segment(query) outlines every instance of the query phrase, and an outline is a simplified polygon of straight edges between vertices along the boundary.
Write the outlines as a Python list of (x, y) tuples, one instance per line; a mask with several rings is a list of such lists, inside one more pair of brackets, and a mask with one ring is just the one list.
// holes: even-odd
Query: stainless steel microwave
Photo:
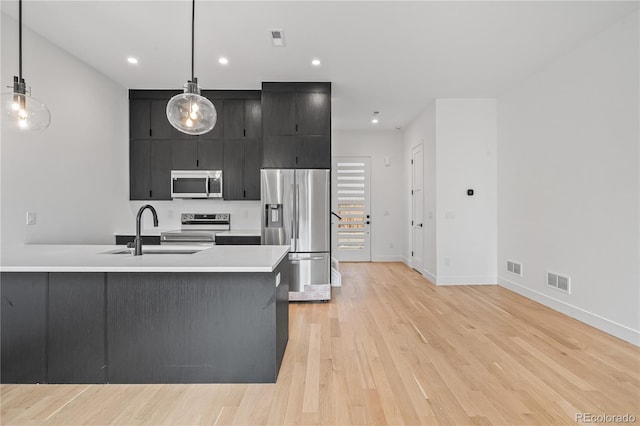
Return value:
[(172, 198), (222, 198), (223, 194), (222, 175), (222, 170), (171, 170), (171, 194)]

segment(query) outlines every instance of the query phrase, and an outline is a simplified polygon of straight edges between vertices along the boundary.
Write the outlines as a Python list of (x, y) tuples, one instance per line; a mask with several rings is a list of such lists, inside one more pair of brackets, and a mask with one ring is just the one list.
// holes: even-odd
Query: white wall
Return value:
[[(436, 204), (437, 236), (437, 284), (497, 284), (496, 262), (497, 254), (497, 167), (496, 163), (497, 133), (497, 109), (495, 99), (437, 99), (436, 104), (436, 181), (437, 191)], [(468, 196), (466, 189), (474, 189), (474, 196)]]
[[(405, 188), (403, 179), (404, 167), (403, 155), (402, 134), (397, 131), (334, 131), (332, 135), (332, 155), (336, 157), (341, 156), (362, 156), (371, 158), (371, 255), (372, 261), (402, 261), (405, 242), (405, 220), (404, 192)], [(385, 156), (390, 158), (390, 166), (385, 166), (384, 161)], [(386, 210), (389, 214), (385, 215)]]
[[(422, 273), (431, 281), (435, 283), (437, 274), (437, 231), (436, 204), (436, 115), (435, 102), (431, 102), (423, 111), (406, 126), (403, 132), (406, 172), (405, 177), (405, 188), (411, 188), (411, 169), (410, 162), (412, 149), (422, 144), (424, 160), (424, 235), (423, 249), (424, 267)], [(412, 250), (411, 217), (411, 194), (405, 190), (405, 200), (406, 210), (405, 225), (407, 242), (403, 252), (406, 264), (410, 265), (410, 254)]]
[[(46, 103), (51, 111), (52, 121), (50, 127), (43, 132), (13, 133), (2, 127), (0, 152), (1, 162), (1, 239), (3, 247), (26, 243), (111, 243), (114, 224), (128, 221), (128, 103), (127, 90), (54, 45), (25, 28), (23, 32), (23, 54), (24, 78), (33, 90), (32, 95)], [(3, 85), (9, 85), (18, 71), (17, 22), (2, 13), (1, 22), (1, 80)], [(37, 212), (37, 225), (26, 226), (26, 210)]]
[[(639, 20), (637, 11), (625, 19), (569, 53), (499, 99), (499, 186), (498, 269), (502, 285), (636, 344), (640, 344), (639, 207), (639, 78)], [(545, 274), (547, 270), (571, 276), (571, 295), (545, 286)], [(506, 258), (522, 262), (525, 275), (521, 278), (505, 271)]]
[[(439, 285), (458, 284), (495, 284), (497, 280), (496, 262), (497, 250), (497, 217), (496, 146), (497, 142), (496, 101), (492, 99), (438, 99), (429, 104), (404, 130), (404, 154), (408, 163), (412, 148), (419, 144), (423, 145), (425, 202), (424, 264), (423, 275), (431, 281)], [(410, 265), (408, 253), (412, 250), (410, 237), (405, 249), (406, 262)], [(411, 177), (409, 171), (405, 175), (405, 188), (410, 188)], [(409, 210), (405, 229), (411, 234)], [(467, 196), (467, 189), (474, 189), (474, 196)], [(410, 198), (404, 201), (409, 206)]]
[[(113, 232), (124, 232), (128, 233), (135, 232), (135, 217), (140, 207), (146, 204), (150, 204), (157, 210), (159, 225), (157, 230), (175, 230), (180, 228), (180, 213), (231, 213), (231, 230), (261, 230), (260, 201), (235, 201), (213, 200), (185, 200), (159, 201), (130, 201), (129, 206), (129, 213), (131, 218), (124, 227), (118, 228)], [(145, 212), (143, 216), (143, 230), (153, 230), (153, 222), (151, 213)]]

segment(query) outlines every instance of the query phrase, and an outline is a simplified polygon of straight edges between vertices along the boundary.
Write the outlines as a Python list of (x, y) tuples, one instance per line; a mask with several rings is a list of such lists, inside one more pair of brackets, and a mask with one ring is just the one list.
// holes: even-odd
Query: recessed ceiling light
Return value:
[(138, 64), (138, 60), (134, 57), (128, 57), (127, 60), (128, 63), (133, 64)]
[(312, 65), (316, 66), (320, 66), (321, 63), (319, 59), (315, 58), (317, 59), (313, 59), (311, 63), (312, 63)]
[(223, 65), (227, 65), (229, 62), (227, 58), (225, 57), (220, 57), (218, 60), (219, 64)]
[(371, 123), (376, 124), (379, 122), (378, 116), (379, 114), (378, 110), (377, 112), (376, 110), (373, 114), (371, 121)]

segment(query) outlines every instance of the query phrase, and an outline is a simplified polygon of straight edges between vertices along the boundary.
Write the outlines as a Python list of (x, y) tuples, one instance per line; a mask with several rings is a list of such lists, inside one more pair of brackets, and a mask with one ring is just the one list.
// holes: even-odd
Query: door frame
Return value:
[[(411, 250), (409, 263), (410, 267), (422, 274), (423, 273), (425, 258), (424, 241), (425, 229), (422, 225), (421, 241), (416, 241), (416, 237), (414, 229), (417, 220), (414, 216), (415, 212), (415, 202), (414, 187), (416, 170), (415, 168), (414, 159), (419, 153), (421, 157), (422, 163), (421, 175), (417, 177), (420, 184), (420, 191), (422, 191), (422, 224), (424, 224), (424, 151), (423, 144), (420, 143), (411, 148), (410, 169), (411, 174), (410, 179), (411, 192), (410, 199), (410, 239), (411, 243), (410, 250)], [(419, 244), (421, 248), (421, 256), (419, 261), (414, 257), (414, 253)]]

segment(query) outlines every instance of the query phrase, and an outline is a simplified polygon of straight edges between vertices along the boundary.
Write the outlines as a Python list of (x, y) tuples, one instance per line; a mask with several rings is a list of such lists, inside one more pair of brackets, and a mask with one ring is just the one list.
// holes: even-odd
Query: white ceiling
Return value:
[[(199, 0), (196, 4), (196, 74), (202, 87), (212, 89), (259, 89), (261, 81), (333, 81), (333, 128), (338, 129), (373, 129), (370, 118), (373, 111), (380, 111), (380, 123), (374, 128), (389, 129), (406, 125), (434, 97), (493, 97), (638, 8), (638, 1), (614, 2), (549, 1), (529, 2), (439, 1), (423, 2), (375, 1), (261, 2)], [(190, 0), (171, 1), (24, 1), (22, 23), (128, 88), (180, 88), (190, 76)], [(268, 29), (284, 28), (287, 46), (283, 48), (271, 47)], [(2, 0), (2, 12), (17, 17), (17, 1)], [(136, 67), (125, 61), (130, 54), (140, 60)], [(220, 56), (228, 56), (230, 64), (222, 67), (217, 61)], [(319, 68), (311, 66), (310, 62), (316, 56), (323, 61)]]

